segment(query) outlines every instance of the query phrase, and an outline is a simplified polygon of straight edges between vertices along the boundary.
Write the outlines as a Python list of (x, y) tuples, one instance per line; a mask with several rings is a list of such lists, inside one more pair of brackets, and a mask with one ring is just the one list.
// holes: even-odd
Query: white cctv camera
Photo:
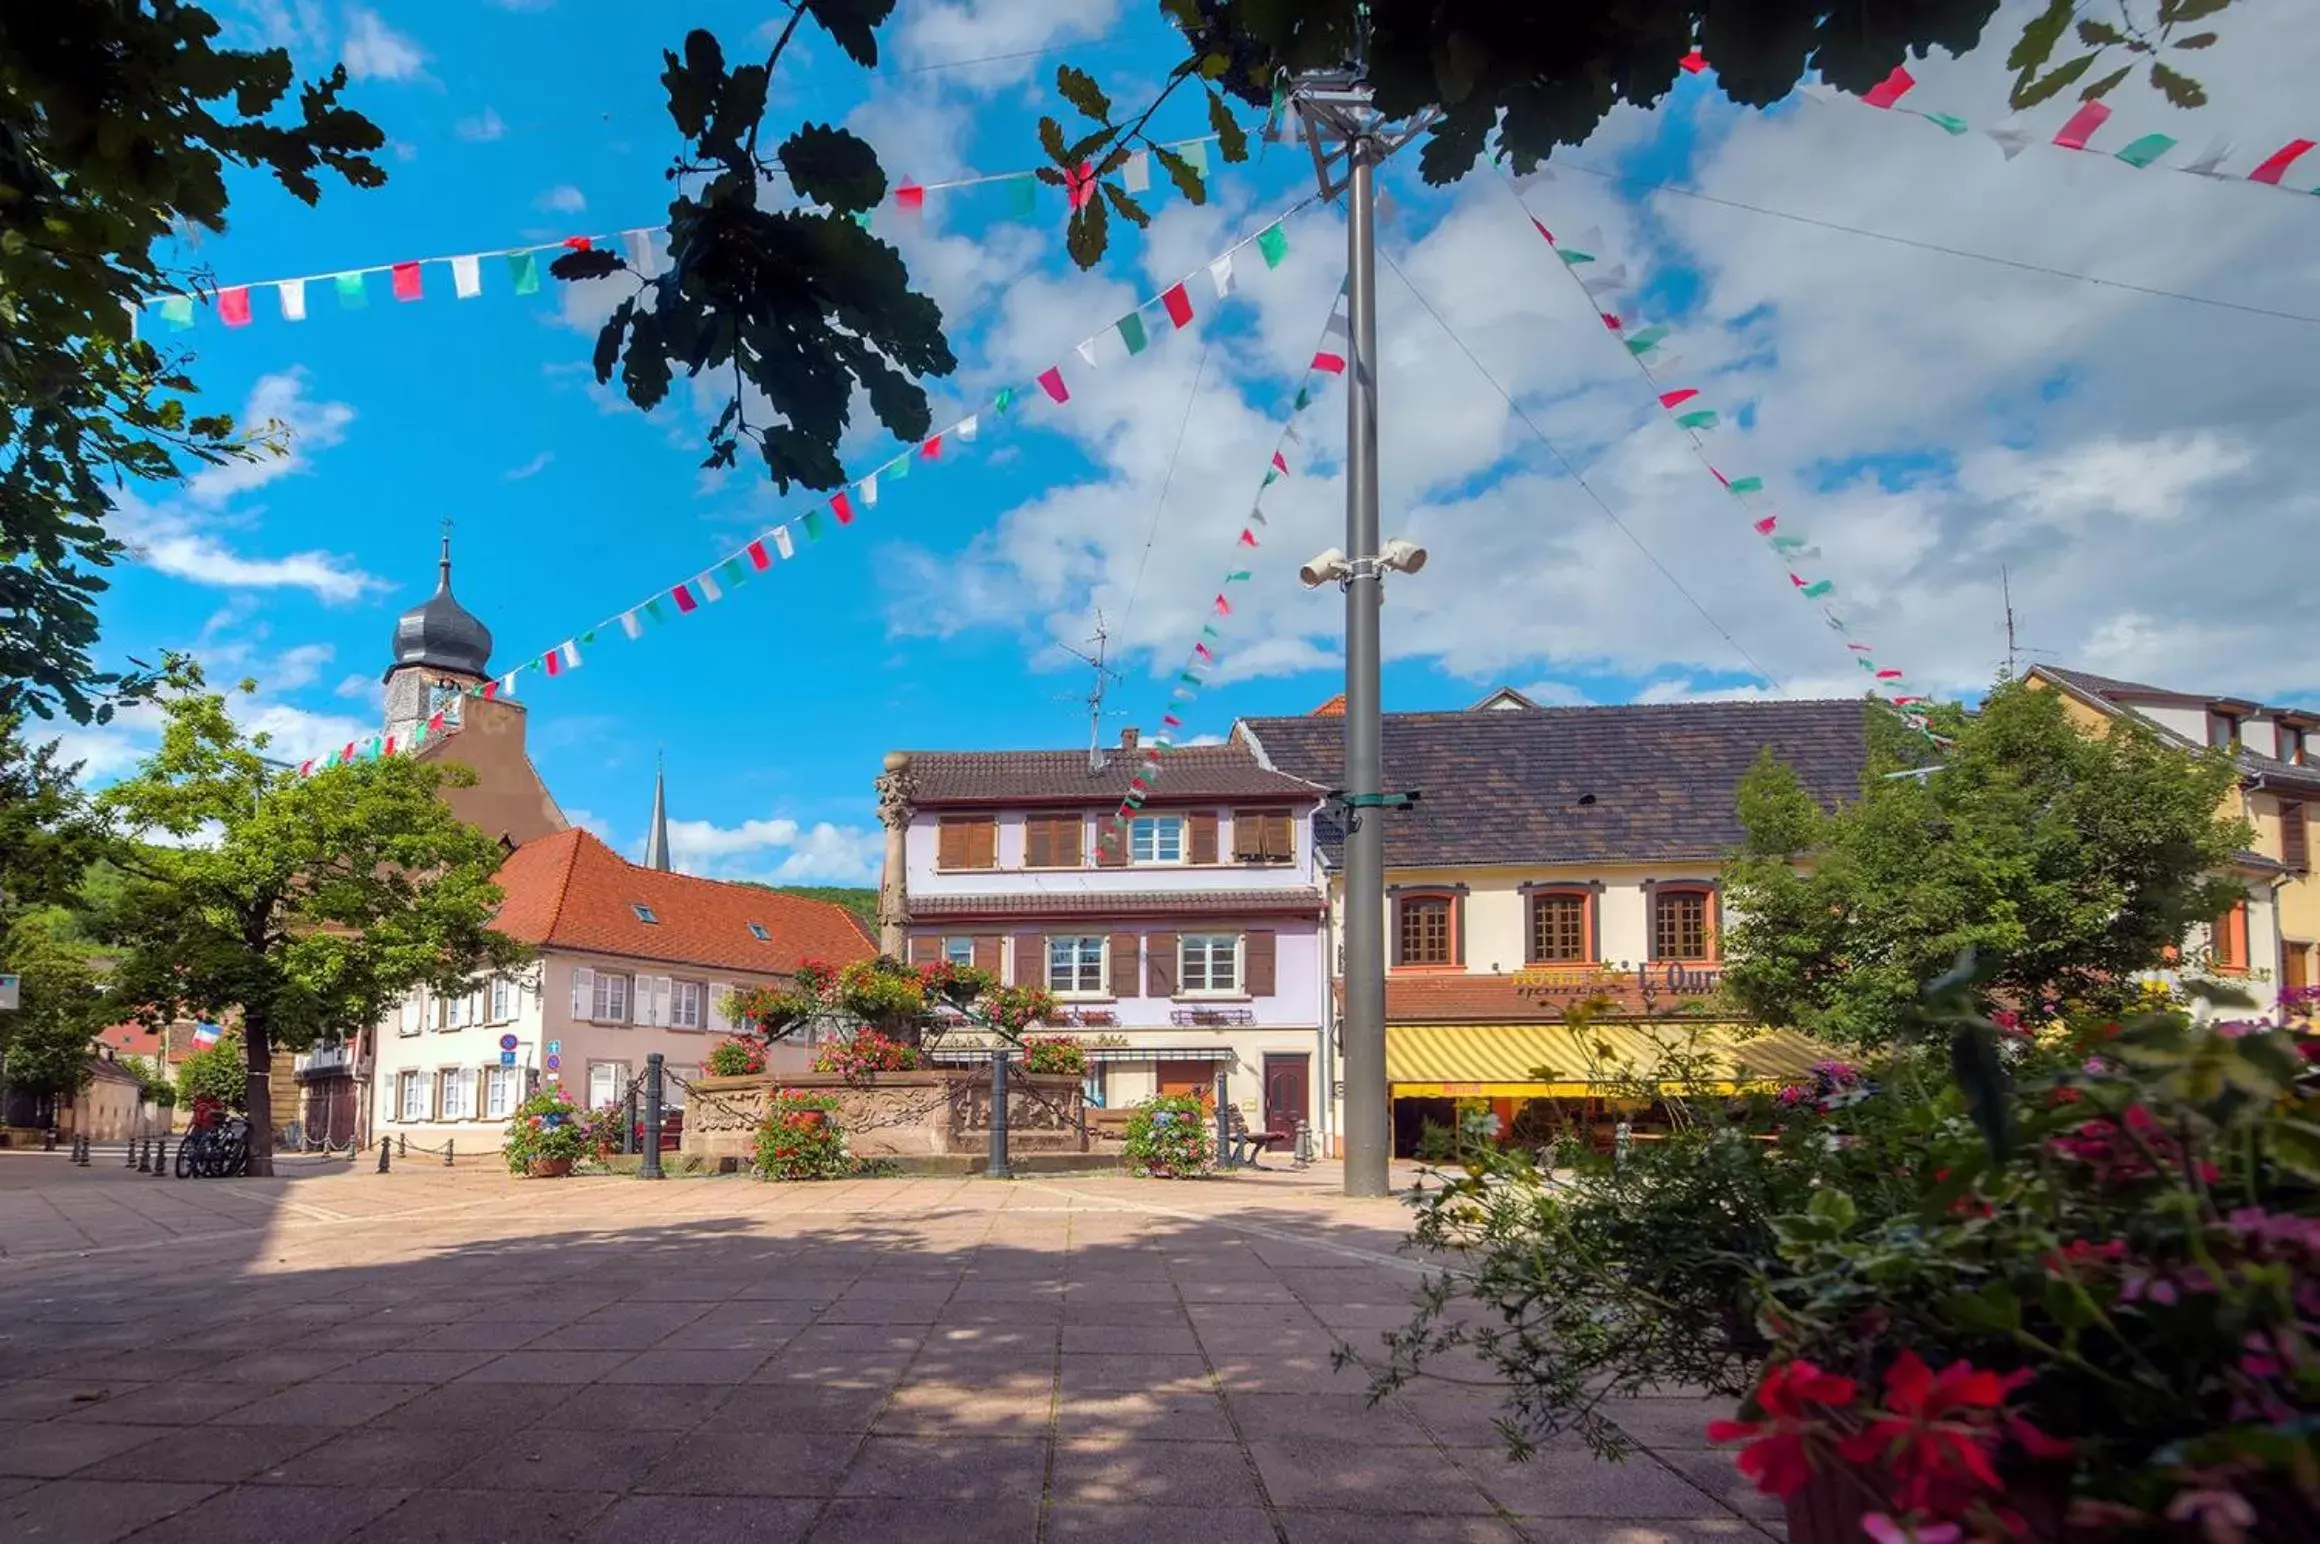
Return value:
[(1330, 548), (1317, 555), (1299, 570), (1300, 581), (1308, 590), (1348, 578), (1351, 570), (1343, 552), (1335, 548)]

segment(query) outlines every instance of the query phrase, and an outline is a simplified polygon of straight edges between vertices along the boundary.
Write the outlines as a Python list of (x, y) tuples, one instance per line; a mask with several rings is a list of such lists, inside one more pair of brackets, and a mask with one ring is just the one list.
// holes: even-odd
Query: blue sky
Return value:
[[(1935, 254), (1653, 191), (1678, 182), (1732, 201), (2087, 275), (2318, 313), (2308, 203), (2034, 148), (2019, 159), (1851, 104), (1794, 103), (1745, 119), (1696, 79), (1657, 113), (1623, 112), (1523, 202), (1564, 230), (1598, 222), (1638, 277), (1623, 303), (1677, 329), (1687, 361), (1733, 422), (1714, 454), (1761, 470), (1819, 540), (1856, 621), (1931, 690), (1971, 690), (1994, 667), (1997, 565), (2061, 662), (2265, 696), (2320, 685), (2280, 619), (2164, 576), (2188, 532), (2310, 514), (2291, 472), (2311, 420), (2255, 379), (2311, 330)], [(1343, 265), (1341, 224), (1324, 208), (1290, 221), (1291, 259), (1221, 304), (1196, 280), (1197, 328), (1082, 377), (1069, 347), (1310, 191), (1310, 166), (1289, 146), (1220, 175), (1209, 209), (1172, 200), (1094, 276), (1069, 268), (1055, 192), (1026, 225), (999, 190), (930, 195), (924, 216), (878, 216), (946, 314), (962, 371), (935, 387), (938, 422), (1062, 359), (1075, 401), (1029, 414), (887, 492), (877, 509), (719, 604), (629, 644), (610, 634), (560, 680), (524, 679), (534, 758), (564, 806), (631, 852), (640, 846), (655, 754), (665, 754), (681, 859), (716, 873), (865, 880), (875, 868), (869, 784), (886, 749), (1079, 744), (1088, 672), (1067, 658), (1101, 610), (1127, 652), (1105, 732), (1154, 723), (1219, 577)], [(292, 454), (260, 471), (135, 492), (128, 513), (148, 560), (120, 568), (103, 614), (113, 657), (183, 646), (264, 688), (250, 712), (295, 757), (371, 727), (393, 618), (431, 588), (438, 523), (453, 519), (458, 594), (493, 630), (502, 669), (691, 574), (795, 510), (751, 476), (703, 477), (698, 404), (682, 393), (650, 417), (594, 386), (585, 368), (604, 295), (515, 296), (491, 259), (480, 298), (456, 301), (438, 265), (421, 303), (396, 304), (379, 274), (358, 313), (310, 288), (308, 321), (284, 323), (263, 291), (246, 330), (203, 318), (183, 336), (208, 397), (284, 420)], [(1438, 559), (1387, 607), (1389, 707), (1461, 707), (1503, 681), (1560, 701), (1855, 691), (1844, 654), (1732, 517), (1496, 178), (1435, 192), (1392, 167), (1386, 251), (1457, 334), (1448, 340), (1392, 270), (1380, 276), (1388, 530), (1424, 539)], [(257, 179), (237, 182), (231, 229), (185, 254), (227, 285), (656, 224), (674, 144), (656, 74), (682, 32), (647, 8), (386, 0), (374, 7), (257, 0), (228, 14), (245, 37), (284, 41), (309, 71), (345, 57), (356, 103), (388, 132), (387, 187), (302, 206)], [(904, 1), (873, 79), (818, 39), (783, 63), (778, 121), (843, 121), (873, 139), (896, 182), (1028, 169), (1056, 62), (1083, 63), (1123, 102), (1142, 95), (1170, 37), (1155, 9)], [(1305, 711), (1337, 690), (1337, 598), (1299, 593), (1293, 568), (1341, 529), (1341, 396), (1317, 404), (1221, 666), (1187, 731), (1222, 734), (1236, 715)], [(2296, 125), (2295, 61), (2217, 48), (2212, 83), (2251, 142)], [(1989, 60), (1920, 68), (1921, 90), (1984, 124), (2004, 115)], [(762, 9), (710, 4), (689, 15), (740, 54), (762, 49)], [(73, 739), (101, 778), (149, 741), (138, 723)], [(1632, 543), (1504, 406), (1509, 388), (1635, 539)], [(865, 428), (848, 445), (857, 474), (899, 448)], [(2254, 530), (2242, 581), (2266, 583)]]

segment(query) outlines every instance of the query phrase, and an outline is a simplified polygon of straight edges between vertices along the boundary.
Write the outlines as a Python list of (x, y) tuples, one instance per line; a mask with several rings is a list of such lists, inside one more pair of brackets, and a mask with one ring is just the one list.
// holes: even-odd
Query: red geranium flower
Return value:
[(1850, 1462), (1883, 1464), (1894, 1478), (1894, 1499), (1907, 1511), (1946, 1517), (1960, 1516), (1979, 1492), (2004, 1489), (1992, 1461), (2001, 1429), (2037, 1456), (2062, 1456), (2072, 1449), (2003, 1409), (2007, 1397), (2033, 1376), (2027, 1369), (2001, 1375), (1960, 1360), (1934, 1373), (1912, 1349), (1899, 1356), (1884, 1376), (1883, 1409), (1871, 1412), (1867, 1426), (1844, 1439), (1839, 1450)]
[(1802, 1358), (1770, 1367), (1754, 1397), (1765, 1418), (1757, 1421), (1722, 1420), (1710, 1423), (1705, 1432), (1712, 1442), (1747, 1441), (1737, 1465), (1762, 1491), (1786, 1498), (1799, 1492), (1811, 1478), (1810, 1442), (1828, 1429), (1821, 1412), (1831, 1406), (1850, 1406), (1857, 1396), (1857, 1385), (1852, 1379), (1825, 1372), (1812, 1361)]

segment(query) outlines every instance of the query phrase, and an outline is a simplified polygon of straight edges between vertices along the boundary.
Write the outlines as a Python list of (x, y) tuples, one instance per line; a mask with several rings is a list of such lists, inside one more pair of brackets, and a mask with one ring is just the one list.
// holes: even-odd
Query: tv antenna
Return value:
[(1064, 651), (1091, 667), (1093, 674), (1090, 688), (1085, 697), (1089, 719), (1089, 766), (1091, 773), (1103, 770), (1103, 703), (1111, 685), (1121, 681), (1120, 673), (1107, 664), (1109, 632), (1099, 607), (1092, 636), (1087, 640), (1092, 652), (1061, 645)]
[(2017, 675), (2018, 650), (2015, 617), (2011, 601), (2009, 571), (2005, 565), (2001, 565), (2001, 580), (2007, 648), (2006, 653), (2006, 674), (2010, 680)]

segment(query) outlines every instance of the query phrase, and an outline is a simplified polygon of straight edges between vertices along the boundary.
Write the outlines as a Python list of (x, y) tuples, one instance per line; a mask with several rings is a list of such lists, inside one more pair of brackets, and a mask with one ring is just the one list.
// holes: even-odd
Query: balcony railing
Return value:
[(1182, 1027), (1226, 1027), (1251, 1025), (1255, 1023), (1254, 1010), (1247, 1008), (1203, 1007), (1179, 1007), (1170, 1011), (1171, 1025)]
[(313, 1051), (295, 1054), (293, 1060), (294, 1076), (301, 1078), (316, 1078), (343, 1075), (353, 1070), (353, 1051), (350, 1045), (340, 1044), (333, 1046), (316, 1047)]

